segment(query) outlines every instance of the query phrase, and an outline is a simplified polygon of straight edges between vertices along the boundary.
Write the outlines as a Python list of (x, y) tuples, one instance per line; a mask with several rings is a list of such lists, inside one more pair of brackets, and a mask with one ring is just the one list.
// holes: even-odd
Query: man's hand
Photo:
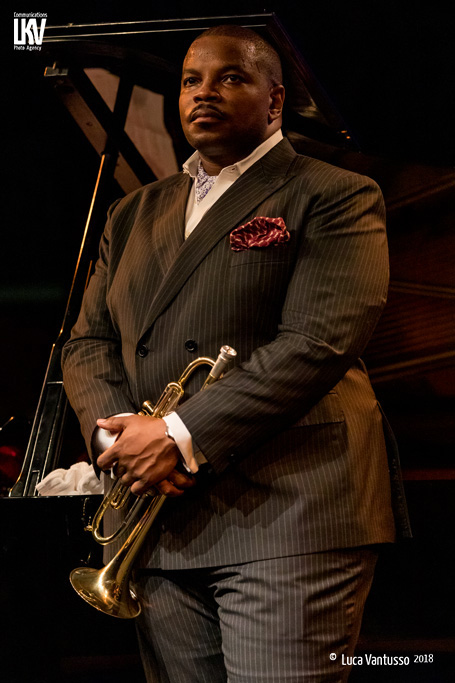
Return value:
[(97, 423), (99, 427), (119, 435), (114, 444), (100, 455), (97, 460), (98, 466), (103, 470), (108, 470), (114, 467), (115, 474), (121, 479), (122, 484), (131, 487), (132, 494), (141, 495), (153, 486), (161, 493), (168, 496), (178, 496), (183, 494), (185, 489), (191, 487), (196, 483), (193, 477), (185, 475), (175, 469), (180, 459), (178, 449), (173, 440), (165, 435), (166, 425), (162, 419), (135, 415), (99, 419)]

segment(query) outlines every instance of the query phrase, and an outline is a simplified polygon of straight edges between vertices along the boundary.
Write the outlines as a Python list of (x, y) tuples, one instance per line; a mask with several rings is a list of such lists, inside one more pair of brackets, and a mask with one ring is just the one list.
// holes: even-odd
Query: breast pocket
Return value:
[(279, 245), (277, 246), (270, 246), (263, 248), (257, 247), (238, 252), (232, 251), (230, 262), (230, 267), (234, 268), (243, 266), (283, 264), (290, 263), (292, 256), (292, 252), (288, 245)]

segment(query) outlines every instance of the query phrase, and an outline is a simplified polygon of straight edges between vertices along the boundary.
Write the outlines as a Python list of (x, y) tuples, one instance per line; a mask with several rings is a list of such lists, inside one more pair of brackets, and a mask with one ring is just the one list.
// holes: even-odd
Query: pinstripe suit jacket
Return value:
[[(386, 451), (380, 410), (359, 356), (371, 335), (387, 297), (388, 262), (383, 203), (378, 187), (369, 179), (297, 154), (285, 139), (240, 177), (206, 214), (189, 238), (183, 241), (184, 217), (190, 182), (188, 175), (178, 174), (140, 189), (112, 206), (100, 248), (100, 258), (85, 297), (80, 316), (63, 354), (64, 383), (89, 445), (97, 417), (138, 410), (144, 398), (156, 401), (167, 382), (176, 378), (196, 355), (216, 356), (221, 344), (231, 344), (239, 354), (234, 368), (205, 392), (197, 392), (206, 374), (204, 370), (191, 379), (178, 413), (211, 465), (211, 475), (179, 499), (168, 502), (160, 523), (153, 530), (142, 561), (151, 566), (176, 567), (212, 566), (393, 540), (395, 535)], [(283, 217), (291, 237), (286, 244), (235, 252), (229, 246), (229, 232), (256, 216)], [(196, 341), (197, 351), (188, 351), (187, 339)]]

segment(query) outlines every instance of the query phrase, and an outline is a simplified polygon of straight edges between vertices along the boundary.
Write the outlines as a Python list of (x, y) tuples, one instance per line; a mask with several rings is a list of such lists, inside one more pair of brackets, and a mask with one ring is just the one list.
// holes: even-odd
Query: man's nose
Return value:
[(200, 86), (194, 94), (195, 101), (215, 101), (219, 99), (220, 95), (215, 83), (208, 79), (204, 79), (206, 80), (201, 81)]

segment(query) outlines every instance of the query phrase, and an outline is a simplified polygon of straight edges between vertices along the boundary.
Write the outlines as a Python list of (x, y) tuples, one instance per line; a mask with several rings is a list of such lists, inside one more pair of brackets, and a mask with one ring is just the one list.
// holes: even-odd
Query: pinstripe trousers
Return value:
[(350, 668), (342, 664), (342, 655), (352, 655), (358, 638), (364, 606), (371, 584), (377, 557), (376, 548), (372, 547), (332, 551), (258, 561), (221, 568), (202, 568), (186, 570), (142, 570), (136, 577), (136, 588), (142, 604), (142, 613), (136, 621), (142, 660), (148, 683), (341, 683), (347, 680)]

